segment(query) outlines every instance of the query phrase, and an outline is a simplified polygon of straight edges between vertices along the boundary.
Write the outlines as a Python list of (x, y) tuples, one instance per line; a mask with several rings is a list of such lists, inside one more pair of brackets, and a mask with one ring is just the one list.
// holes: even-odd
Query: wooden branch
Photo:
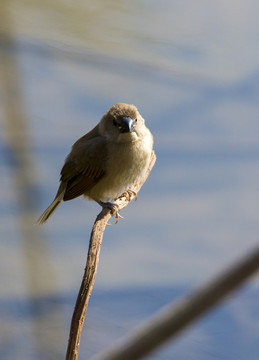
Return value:
[[(95, 280), (102, 241), (103, 236), (107, 223), (112, 216), (109, 209), (105, 208), (99, 213), (96, 219), (92, 231), (89, 246), (87, 261), (85, 270), (80, 289), (78, 295), (71, 323), (70, 332), (66, 356), (66, 360), (77, 360), (79, 351), (80, 339), (89, 300)], [(137, 193), (138, 192), (146, 180), (155, 163), (156, 159), (155, 154), (153, 150), (149, 167), (143, 179), (131, 189)], [(128, 205), (134, 199), (134, 194), (130, 193), (128, 197), (123, 197), (119, 198), (114, 202), (118, 205), (119, 211)]]
[(242, 284), (259, 269), (259, 246), (257, 246), (248, 256), (244, 257), (230, 268), (224, 271), (214, 279), (187, 297), (181, 300), (178, 304), (172, 303), (167, 306), (163, 310), (159, 312), (143, 325), (133, 331), (131, 335), (117, 344), (108, 349), (102, 354), (90, 359), (94, 360), (137, 360), (142, 359), (162, 345), (170, 339), (174, 339), (179, 333), (193, 322), (199, 318), (225, 298), (228, 294)]

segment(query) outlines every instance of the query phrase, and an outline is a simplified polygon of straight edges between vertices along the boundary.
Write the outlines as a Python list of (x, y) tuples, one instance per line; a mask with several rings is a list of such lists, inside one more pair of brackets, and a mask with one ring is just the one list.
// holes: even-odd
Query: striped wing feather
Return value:
[(65, 201), (75, 198), (85, 193), (98, 183), (105, 174), (106, 170), (107, 152), (106, 142), (104, 138), (100, 136), (93, 137), (89, 139), (89, 133), (76, 142), (73, 146), (71, 152), (68, 156), (64, 165), (61, 171), (61, 185), (66, 183), (66, 190), (63, 199)]

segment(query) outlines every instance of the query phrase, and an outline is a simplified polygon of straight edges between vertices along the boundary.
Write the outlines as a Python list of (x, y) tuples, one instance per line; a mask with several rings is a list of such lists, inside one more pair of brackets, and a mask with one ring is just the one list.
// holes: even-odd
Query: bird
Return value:
[(62, 202), (82, 196), (87, 200), (94, 201), (104, 208), (108, 208), (115, 217), (117, 223), (120, 216), (118, 212), (118, 207), (113, 201), (122, 195), (134, 195), (137, 199), (137, 194), (131, 188), (141, 180), (145, 174), (149, 166), (153, 149), (153, 136), (149, 129), (145, 126), (145, 121), (134, 104), (118, 103), (110, 108), (102, 117), (99, 123), (90, 131), (76, 141), (72, 147), (71, 151), (66, 158), (60, 173), (60, 184), (55, 197), (53, 201), (37, 220), (37, 224), (45, 224)]

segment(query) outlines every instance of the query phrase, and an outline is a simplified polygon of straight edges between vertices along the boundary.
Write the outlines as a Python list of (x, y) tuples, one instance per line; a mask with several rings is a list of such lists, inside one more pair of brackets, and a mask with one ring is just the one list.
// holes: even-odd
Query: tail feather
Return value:
[(49, 206), (42, 214), (38, 219), (36, 222), (36, 224), (41, 225), (47, 222), (50, 217), (56, 210), (63, 201), (63, 199), (66, 189), (66, 183), (62, 182), (61, 183), (57, 192), (56, 196), (54, 200)]
[(64, 200), (62, 200), (58, 198), (54, 200), (50, 205), (42, 214), (38, 219), (35, 223), (41, 225), (47, 222), (49, 218), (56, 210), (62, 202)]

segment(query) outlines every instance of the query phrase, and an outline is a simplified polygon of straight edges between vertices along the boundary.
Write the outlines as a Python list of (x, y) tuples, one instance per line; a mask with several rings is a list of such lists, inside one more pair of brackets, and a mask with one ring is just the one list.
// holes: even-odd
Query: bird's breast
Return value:
[(106, 166), (106, 174), (92, 190), (90, 196), (95, 199), (108, 201), (107, 200), (116, 198), (135, 184), (143, 177), (147, 170), (150, 160), (152, 148), (152, 139), (147, 138), (146, 141), (138, 141), (131, 143), (112, 143), (108, 144), (109, 154)]

